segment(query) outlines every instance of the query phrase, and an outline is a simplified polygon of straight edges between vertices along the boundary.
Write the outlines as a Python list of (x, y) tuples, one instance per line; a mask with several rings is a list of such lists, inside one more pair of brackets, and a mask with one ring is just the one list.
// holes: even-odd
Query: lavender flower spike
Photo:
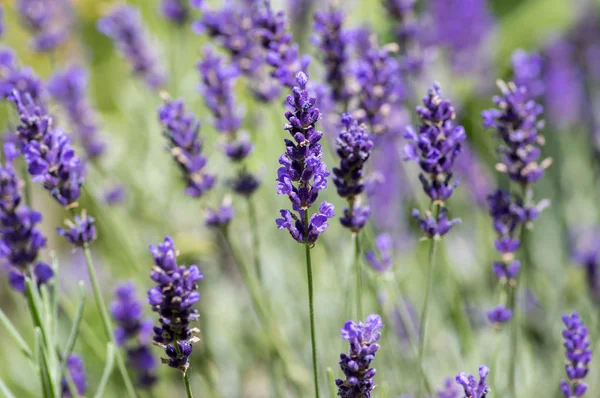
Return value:
[(372, 362), (380, 346), (376, 343), (381, 337), (379, 330), (383, 328), (383, 324), (379, 315), (373, 314), (367, 317), (365, 323), (359, 322), (348, 321), (341, 330), (342, 338), (350, 343), (350, 349), (348, 354), (344, 353), (340, 355), (340, 366), (347, 380), (336, 379), (335, 382), (338, 387), (338, 396), (345, 398), (371, 398), (371, 392), (376, 386), (374, 383), (375, 369), (370, 367)]
[(167, 358), (162, 358), (162, 362), (173, 368), (181, 370), (185, 374), (189, 366), (188, 359), (192, 352), (192, 344), (200, 340), (192, 334), (199, 332), (196, 328), (189, 329), (190, 322), (198, 320), (199, 316), (198, 311), (192, 307), (199, 300), (200, 295), (197, 291), (197, 282), (204, 278), (197, 265), (185, 266), (177, 264), (176, 258), (178, 254), (170, 237), (165, 237), (164, 243), (149, 248), (154, 258), (155, 265), (150, 275), (156, 286), (148, 290), (148, 301), (153, 311), (159, 313), (159, 325), (153, 328), (154, 333), (153, 342), (165, 350)]
[(196, 120), (193, 114), (186, 112), (184, 103), (180, 100), (173, 101), (166, 98), (163, 106), (158, 109), (159, 120), (164, 129), (164, 134), (169, 140), (169, 147), (173, 158), (179, 166), (183, 173), (187, 183), (186, 194), (193, 197), (200, 197), (214, 186), (215, 180), (214, 176), (208, 173), (204, 170), (206, 163), (206, 157), (201, 153), (202, 149), (202, 144), (199, 138), (200, 121)]
[(486, 398), (491, 391), (491, 389), (487, 386), (486, 382), (486, 378), (489, 373), (489, 368), (485, 365), (479, 366), (479, 381), (477, 381), (475, 377), (471, 375), (466, 375), (465, 373), (461, 373), (456, 376), (456, 383), (460, 385), (464, 390), (466, 397), (471, 398)]
[(587, 327), (584, 326), (582, 321), (577, 313), (575, 311), (570, 315), (563, 315), (562, 319), (566, 328), (562, 333), (564, 340), (564, 345), (566, 352), (567, 365), (565, 367), (568, 381), (562, 380), (560, 384), (561, 390), (566, 398), (582, 397), (587, 390), (587, 384), (582, 382), (589, 372), (589, 364), (592, 358), (592, 350), (591, 350)]
[[(84, 368), (84, 364), (82, 358), (77, 354), (74, 353), (69, 356), (66, 364), (66, 368), (77, 391), (77, 394), (81, 396), (85, 395), (87, 388), (87, 382), (85, 373)], [(69, 390), (67, 380), (63, 378), (61, 381), (61, 396), (65, 398), (70, 398), (71, 394)]]
[(422, 171), (419, 177), (426, 195), (430, 197), (432, 203), (442, 206), (440, 210), (435, 216), (428, 211), (423, 218), (417, 210), (413, 210), (413, 216), (419, 219), (420, 228), (428, 239), (437, 239), (446, 234), (459, 220), (448, 220), (445, 201), (450, 198), (459, 181), (452, 181), (454, 162), (457, 156), (461, 151), (462, 143), (467, 138), (463, 127), (453, 125), (456, 117), (454, 108), (449, 101), (442, 98), (439, 85), (435, 84), (423, 99), (424, 106), (416, 108), (421, 122), (416, 132), (412, 127), (408, 127), (404, 137), (410, 142), (404, 147), (405, 160), (414, 160), (420, 166)]
[(287, 194), (297, 215), (287, 210), (281, 210), (282, 218), (275, 220), (279, 229), (287, 229), (296, 241), (307, 244), (314, 244), (320, 234), (324, 232), (328, 226), (327, 220), (335, 215), (333, 206), (325, 201), (320, 205), (319, 213), (313, 214), (307, 226), (305, 213), (317, 200), (319, 191), (327, 187), (327, 178), (329, 174), (323, 161), (320, 141), (323, 133), (316, 130), (315, 124), (321, 116), (318, 109), (314, 107), (317, 98), (310, 97), (306, 89), (308, 77), (304, 72), (298, 72), (296, 79), (298, 86), (293, 87), (292, 94), (287, 97), (287, 103), (294, 109), (285, 113), (289, 123), (284, 126), (294, 140), (285, 139), (286, 151), (278, 160), (282, 166), (278, 169), (277, 186), (277, 194)]
[(65, 237), (68, 242), (75, 246), (82, 247), (87, 247), (97, 238), (96, 232), (95, 221), (93, 217), (88, 216), (85, 210), (83, 210), (80, 215), (76, 215), (73, 221), (67, 219), (66, 224), (69, 228), (68, 230), (57, 228), (58, 234)]
[(161, 0), (161, 12), (164, 17), (171, 22), (177, 25), (181, 26), (185, 25), (189, 18), (189, 11), (186, 4), (186, 0)]
[(153, 53), (149, 38), (142, 24), (141, 16), (138, 9), (132, 6), (119, 5), (113, 8), (110, 13), (99, 20), (97, 27), (100, 32), (111, 38), (122, 54), (130, 63), (133, 69), (133, 73), (142, 77), (151, 88), (158, 88), (163, 85), (165, 79), (163, 74), (159, 67), (156, 55)]
[(65, 42), (68, 37), (70, 21), (68, 17), (71, 11), (69, 9), (69, 2), (65, 1), (20, 0), (16, 2), (20, 18), (25, 26), (33, 35), (31, 41), (31, 45), (34, 50), (38, 52), (51, 52)]

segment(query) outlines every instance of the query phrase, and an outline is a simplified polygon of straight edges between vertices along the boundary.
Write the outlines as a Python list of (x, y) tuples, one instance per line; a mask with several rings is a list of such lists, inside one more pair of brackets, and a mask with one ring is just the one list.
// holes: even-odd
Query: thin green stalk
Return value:
[[(433, 237), (430, 241), (430, 246), (428, 260), (428, 274), (425, 295), (425, 299), (421, 316), (421, 336), (419, 352), (419, 367), (421, 374), (421, 379), (419, 382), (419, 394), (416, 396), (420, 396), (422, 381), (425, 377), (423, 370), (423, 360), (425, 348), (426, 349), (427, 325), (430, 297), (433, 283), (433, 279), (435, 268), (435, 259), (437, 244), (437, 240)], [(431, 395), (431, 391), (427, 392)]]
[[(93, 294), (98, 308), (107, 338), (116, 348), (117, 345), (114, 336), (112, 323), (108, 314), (107, 308), (102, 296), (95, 271), (91, 254), (89, 247), (84, 247), (84, 253), (92, 287)], [(128, 395), (132, 398), (137, 398), (137, 396), (121, 354), (120, 350), (116, 350), (115, 355), (116, 362), (124, 382)]]
[(360, 257), (360, 247), (359, 232), (353, 233), (354, 243), (354, 265), (356, 276), (356, 318), (357, 320), (361, 319), (363, 313), (362, 306), (362, 273)]
[[(313, 290), (313, 283), (312, 266), (310, 250), (310, 245), (306, 241), (305, 246), (306, 262), (308, 285), (309, 314), (310, 318), (311, 341), (312, 349), (313, 372), (315, 392), (315, 397), (319, 398), (318, 372), (317, 355), (314, 309)], [(304, 214), (305, 236), (308, 237), (309, 214), (305, 209)]]
[(509, 384), (511, 391), (511, 395), (513, 398), (517, 398), (516, 391), (516, 373), (517, 371), (516, 366), (517, 362), (518, 338), (518, 318), (516, 301), (517, 289), (516, 284), (511, 290), (509, 298), (509, 308), (512, 308), (513, 312), (512, 321), (511, 320), (510, 355), (509, 380)]
[(333, 371), (331, 367), (328, 367), (327, 370), (330, 392), (330, 398), (336, 398), (337, 396), (337, 386), (335, 382), (335, 379)]
[(190, 383), (189, 376), (189, 371), (185, 371), (183, 377), (186, 389), (187, 397), (189, 398), (193, 398), (193, 395)]
[(248, 206), (248, 210), (250, 226), (252, 241), (253, 251), (253, 255), (255, 270), (257, 276), (259, 281), (262, 281), (262, 269), (260, 257), (260, 237), (258, 231), (258, 227), (256, 211), (254, 204), (251, 198), (249, 196), (247, 199)]
[(27, 205), (30, 209), (32, 207), (31, 180), (29, 177), (27, 165), (24, 160), (22, 163), (22, 178), (24, 182), (24, 196), (26, 207)]

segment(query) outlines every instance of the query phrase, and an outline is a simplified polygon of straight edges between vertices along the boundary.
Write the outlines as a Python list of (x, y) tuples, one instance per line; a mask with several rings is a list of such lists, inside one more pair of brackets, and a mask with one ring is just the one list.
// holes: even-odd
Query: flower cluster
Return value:
[(348, 114), (344, 114), (341, 118), (341, 122), (344, 128), (336, 139), (337, 153), (340, 158), (340, 164), (338, 168), (333, 168), (333, 181), (336, 186), (337, 192), (340, 196), (348, 201), (348, 207), (344, 209), (344, 215), (340, 220), (343, 226), (357, 233), (365, 225), (371, 211), (368, 206), (363, 208), (356, 202), (357, 198), (365, 189), (364, 178), (364, 165), (369, 158), (373, 147), (373, 142), (370, 138), (364, 125), (359, 125), (357, 121)]
[(203, 275), (197, 265), (184, 266), (177, 264), (177, 252), (170, 237), (165, 237), (164, 242), (156, 246), (150, 246), (150, 251), (153, 256), (155, 265), (150, 275), (156, 286), (148, 290), (148, 301), (153, 311), (159, 313), (159, 326), (154, 326), (153, 330), (154, 334), (153, 340), (155, 344), (163, 348), (168, 358), (163, 358), (162, 362), (167, 364), (171, 367), (185, 372), (189, 366), (188, 361), (192, 351), (192, 344), (198, 341), (198, 338), (192, 335), (198, 330), (189, 328), (190, 322), (195, 321), (199, 318), (198, 311), (192, 307), (199, 300), (200, 295), (197, 291), (197, 282), (203, 279)]
[(581, 381), (587, 376), (589, 370), (588, 366), (592, 358), (592, 350), (591, 350), (587, 327), (584, 326), (582, 321), (578, 314), (575, 312), (570, 315), (563, 315), (562, 320), (566, 328), (562, 333), (564, 340), (564, 345), (566, 352), (567, 365), (565, 367), (568, 381), (562, 380), (560, 384), (561, 390), (565, 398), (580, 397), (584, 395), (587, 390), (587, 385)]
[(527, 52), (521, 49), (518, 49), (512, 53), (512, 64), (515, 84), (519, 87), (523, 87), (525, 88), (530, 99), (534, 99), (543, 94), (545, 89), (543, 80), (542, 79), (542, 57), (536, 52)]
[(13, 51), (9, 49), (4, 48), (0, 50), (0, 97), (4, 99), (10, 98), (15, 90), (28, 97), (39, 106), (43, 106), (42, 99), (44, 91), (43, 84), (39, 77), (35, 74), (31, 68), (18, 66)]
[(485, 365), (479, 366), (479, 381), (472, 375), (466, 375), (465, 373), (461, 373), (456, 376), (456, 381), (464, 390), (465, 396), (471, 398), (483, 398), (487, 397), (491, 390), (486, 383), (486, 378), (489, 373), (489, 368)]
[(163, 85), (165, 79), (158, 64), (156, 55), (153, 52), (147, 33), (142, 25), (142, 20), (138, 9), (131, 6), (121, 5), (113, 8), (108, 15), (101, 18), (98, 22), (98, 30), (102, 33), (111, 38), (122, 54), (130, 63), (133, 69), (134, 74), (142, 77), (151, 88), (157, 88)]
[(31, 41), (31, 45), (35, 51), (42, 52), (52, 52), (68, 38), (70, 21), (68, 20), (69, 10), (69, 2), (63, 1), (54, 1), (50, 2), (41, 0), (17, 0), (17, 8), (21, 20), (26, 27), (34, 35)]
[(499, 149), (501, 158), (497, 169), (508, 174), (511, 180), (523, 186), (527, 186), (539, 180), (543, 175), (545, 169), (551, 164), (549, 159), (538, 162), (541, 155), (541, 147), (544, 143), (544, 138), (538, 133), (543, 126), (543, 121), (537, 120), (543, 110), (541, 105), (529, 99), (527, 89), (523, 86), (518, 86), (513, 83), (498, 82), (503, 95), (494, 97), (494, 101), (499, 109), (490, 109), (482, 112), (484, 128), (494, 128), (498, 137), (502, 143)]
[(320, 142), (323, 134), (314, 127), (320, 116), (320, 111), (315, 107), (316, 97), (310, 97), (306, 89), (308, 77), (304, 72), (299, 72), (296, 77), (298, 86), (293, 87), (292, 94), (287, 97), (287, 103), (294, 109), (285, 113), (288, 123), (284, 127), (292, 136), (294, 140), (285, 139), (286, 151), (279, 159), (281, 166), (278, 170), (277, 185), (277, 194), (287, 194), (297, 215), (287, 210), (280, 210), (282, 218), (275, 220), (279, 229), (287, 229), (295, 240), (301, 243), (311, 244), (315, 243), (319, 235), (327, 229), (327, 219), (334, 216), (333, 206), (325, 201), (320, 205), (319, 213), (313, 214), (307, 226), (307, 220), (306, 211), (317, 201), (319, 191), (326, 188), (328, 172), (322, 160), (322, 150)]
[(57, 228), (58, 234), (64, 237), (70, 243), (74, 246), (81, 247), (86, 247), (95, 240), (97, 236), (96, 233), (95, 221), (93, 217), (88, 216), (85, 210), (83, 210), (80, 215), (76, 215), (73, 220), (67, 220), (66, 223), (68, 229)]
[(420, 28), (415, 9), (416, 4), (416, 0), (385, 0), (384, 5), (389, 15), (397, 24), (395, 31), (396, 41), (399, 46), (401, 68), (403, 72), (417, 74), (422, 70), (424, 61), (421, 48)]
[(388, 120), (393, 108), (405, 96), (405, 90), (398, 61), (394, 58), (394, 54), (397, 50), (397, 45), (391, 44), (380, 47), (373, 45), (362, 55), (354, 69), (354, 76), (361, 89), (358, 95), (359, 101), (357, 115), (358, 122), (367, 124), (371, 132), (378, 135), (388, 132)]
[(223, 228), (227, 227), (233, 218), (234, 214), (233, 208), (230, 202), (226, 200), (224, 203), (215, 210), (209, 209), (207, 211), (207, 215), (205, 219), (205, 223), (208, 227), (217, 228)]
[(88, 82), (88, 77), (86, 71), (81, 67), (73, 66), (55, 74), (48, 83), (48, 90), (52, 96), (63, 106), (74, 129), (86, 153), (89, 158), (94, 158), (101, 155), (105, 149), (105, 144), (99, 139), (98, 134), (97, 116), (88, 99), (86, 93)]
[(142, 318), (143, 311), (141, 303), (137, 300), (134, 286), (131, 282), (128, 282), (117, 285), (115, 289), (115, 299), (111, 304), (110, 308), (112, 316), (116, 323), (116, 327), (114, 333), (117, 344), (126, 348), (129, 365), (136, 373), (138, 385), (142, 388), (151, 388), (156, 381), (156, 362), (151, 352), (150, 345), (153, 325), (151, 320)]
[(459, 181), (452, 181), (454, 161), (461, 150), (461, 146), (467, 137), (463, 127), (454, 125), (455, 111), (450, 101), (442, 98), (439, 85), (434, 85), (423, 99), (424, 106), (417, 107), (420, 124), (417, 132), (411, 127), (407, 128), (405, 138), (410, 142), (403, 148), (407, 160), (412, 160), (418, 163), (422, 171), (419, 177), (423, 186), (424, 191), (434, 204), (442, 207), (435, 215), (428, 211), (422, 218), (418, 210), (413, 210), (413, 216), (419, 219), (420, 228), (427, 238), (438, 238), (446, 234), (459, 220), (449, 220), (444, 202), (451, 197)]
[(375, 369), (370, 367), (380, 346), (376, 343), (381, 337), (379, 330), (383, 328), (383, 324), (379, 315), (373, 314), (367, 317), (364, 324), (361, 322), (355, 323), (351, 321), (346, 322), (344, 326), (341, 330), (342, 338), (350, 343), (350, 349), (348, 354), (342, 353), (340, 356), (340, 366), (347, 380), (336, 379), (335, 382), (338, 388), (338, 396), (345, 398), (363, 397), (370, 398), (371, 392), (376, 386), (374, 382), (374, 377), (376, 373)]
[(17, 291), (25, 292), (25, 277), (28, 267), (32, 267), (33, 273), (38, 284), (43, 284), (49, 281), (54, 274), (50, 266), (42, 262), (36, 262), (39, 250), (46, 246), (46, 239), (36, 226), (42, 219), (41, 214), (21, 204), (21, 197), (19, 191), (20, 183), (13, 167), (13, 160), (20, 154), (12, 143), (5, 143), (4, 152), (6, 160), (5, 166), (0, 168), (0, 256), (6, 260), (10, 267), (9, 280), (11, 287)]
[[(68, 358), (66, 364), (66, 368), (76, 390), (78, 395), (82, 396), (86, 394), (87, 388), (87, 382), (84, 369), (84, 363), (81, 357), (77, 354), (72, 353)], [(64, 377), (61, 381), (61, 396), (65, 398), (70, 398), (71, 394), (69, 390), (67, 381)]]
[(314, 17), (315, 22), (314, 29), (316, 33), (313, 37), (313, 43), (319, 50), (326, 72), (324, 79), (331, 89), (331, 99), (337, 103), (341, 104), (345, 107), (351, 96), (347, 83), (348, 48), (349, 37), (348, 33), (343, 30), (343, 26), (345, 17), (342, 10), (331, 7), (328, 11), (315, 12)]
[(186, 194), (195, 197), (200, 197), (214, 186), (215, 180), (214, 176), (208, 173), (204, 170), (206, 163), (206, 158), (202, 153), (202, 144), (199, 137), (200, 122), (196, 120), (193, 114), (187, 113), (183, 101), (179, 100), (174, 101), (166, 99), (164, 105), (158, 109), (159, 120), (164, 128), (164, 134), (169, 140), (169, 147), (174, 160), (176, 161), (183, 173), (187, 183)]
[(186, 5), (184, 0), (161, 0), (161, 12), (164, 17), (171, 22), (175, 24), (180, 26), (184, 25), (188, 21), (189, 15), (189, 11)]
[(379, 272), (383, 272), (387, 270), (391, 267), (393, 259), (393, 243), (392, 239), (389, 235), (385, 234), (379, 234), (375, 240), (375, 244), (378, 250), (379, 254), (379, 259), (373, 250), (368, 250), (365, 254), (365, 258), (374, 269)]

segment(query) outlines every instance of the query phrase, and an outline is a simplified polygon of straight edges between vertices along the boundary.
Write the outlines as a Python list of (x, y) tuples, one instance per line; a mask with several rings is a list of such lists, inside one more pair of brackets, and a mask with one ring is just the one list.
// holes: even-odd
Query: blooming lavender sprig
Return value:
[(454, 126), (455, 111), (450, 101), (442, 98), (439, 85), (435, 84), (423, 99), (424, 106), (417, 107), (417, 111), (420, 121), (417, 132), (411, 126), (406, 129), (405, 138), (410, 142), (403, 148), (407, 160), (412, 160), (418, 163), (422, 171), (419, 176), (425, 193), (429, 196), (433, 204), (442, 207), (436, 215), (428, 211), (423, 218), (418, 210), (413, 210), (413, 216), (418, 219), (420, 228), (427, 238), (438, 239), (450, 231), (452, 227), (461, 221), (457, 219), (449, 220), (444, 202), (450, 198), (458, 184), (458, 180), (452, 181), (454, 161), (461, 151), (462, 143), (467, 139), (463, 126)]
[(192, 344), (200, 340), (192, 334), (200, 331), (195, 328), (189, 329), (190, 322), (198, 320), (199, 316), (198, 311), (192, 306), (199, 301), (200, 295), (197, 290), (197, 282), (204, 278), (197, 265), (184, 266), (177, 264), (177, 251), (171, 238), (165, 237), (164, 242), (156, 246), (150, 246), (150, 251), (154, 258), (155, 265), (150, 275), (156, 286), (148, 290), (148, 301), (153, 311), (159, 313), (159, 326), (154, 326), (154, 343), (164, 349), (167, 357), (160, 360), (173, 368), (181, 370), (185, 374), (189, 366), (188, 359), (192, 352)]
[(68, 242), (77, 247), (88, 247), (92, 242), (96, 240), (97, 236), (95, 224), (95, 219), (87, 214), (88, 213), (83, 209), (80, 215), (75, 215), (73, 220), (68, 220), (65, 222), (68, 228), (69, 229), (57, 228), (58, 234), (64, 237)]
[(97, 26), (99, 31), (112, 39), (114, 43), (121, 52), (123, 57), (127, 59), (133, 68), (133, 73), (143, 78), (150, 87), (155, 89), (161, 87), (165, 80), (156, 56), (153, 51), (147, 31), (143, 27), (140, 13), (138, 9), (132, 6), (121, 5), (112, 8), (110, 12), (99, 20)]
[(566, 328), (562, 333), (564, 341), (565, 353), (567, 361), (565, 368), (568, 381), (562, 380), (560, 384), (561, 390), (566, 398), (580, 397), (584, 395), (587, 390), (587, 384), (582, 382), (589, 372), (589, 364), (592, 358), (592, 350), (591, 350), (587, 327), (585, 327), (578, 313), (574, 312), (570, 315), (563, 315), (562, 319)]
[(355, 119), (347, 113), (341, 116), (341, 124), (345, 127), (336, 139), (337, 153), (340, 158), (340, 163), (339, 167), (333, 169), (333, 181), (336, 186), (338, 195), (347, 200), (348, 205), (344, 210), (344, 215), (340, 220), (343, 226), (350, 229), (355, 233), (359, 232), (367, 222), (370, 212), (369, 206), (361, 207), (357, 202), (358, 196), (364, 191), (365, 187), (363, 175), (364, 175), (364, 166), (370, 156), (373, 146), (373, 142), (370, 138), (364, 125), (359, 125)]
[(345, 380), (338, 379), (334, 380), (338, 388), (338, 396), (345, 398), (357, 398), (359, 397), (370, 398), (371, 392), (376, 386), (374, 382), (374, 377), (376, 373), (375, 369), (370, 367), (380, 346), (376, 343), (381, 337), (379, 330), (383, 328), (383, 324), (379, 315), (371, 314), (366, 319), (364, 324), (360, 322), (347, 321), (341, 330), (342, 338), (350, 343), (350, 349), (348, 354), (342, 353), (340, 356), (340, 366), (346, 378)]
[(195, 118), (193, 114), (186, 112), (185, 105), (182, 100), (175, 100), (165, 99), (165, 104), (158, 109), (158, 114), (159, 120), (164, 129), (164, 134), (169, 140), (169, 148), (173, 158), (183, 172), (187, 184), (186, 194), (193, 197), (200, 197), (214, 186), (215, 180), (214, 176), (205, 171), (206, 158), (202, 153), (202, 143), (199, 137), (200, 122)]
[(385, 134), (389, 128), (389, 118), (393, 108), (405, 95), (405, 89), (400, 69), (400, 65), (393, 55), (398, 49), (396, 44), (390, 44), (380, 47), (375, 44), (371, 44), (369, 49), (359, 59), (353, 70), (354, 77), (360, 88), (358, 95), (358, 109), (355, 113), (357, 120), (368, 125), (371, 132), (376, 135)]
[(466, 397), (471, 398), (483, 398), (487, 397), (491, 390), (486, 383), (486, 379), (489, 373), (489, 368), (485, 365), (481, 365), (479, 368), (479, 381), (472, 375), (466, 375), (465, 373), (461, 373), (456, 376), (456, 381), (464, 390)]
[(38, 285), (46, 283), (51, 279), (54, 273), (50, 266), (42, 262), (37, 262), (39, 250), (46, 246), (46, 239), (36, 226), (42, 219), (41, 214), (21, 204), (20, 184), (13, 166), (13, 161), (19, 154), (14, 144), (7, 143), (3, 146), (6, 162), (0, 170), (0, 257), (5, 259), (10, 267), (9, 276), (9, 281), (12, 288), (17, 291), (25, 292), (25, 276), (30, 266)]
[(42, 99), (44, 94), (44, 86), (40, 78), (35, 74), (31, 68), (27, 67), (18, 67), (15, 55), (13, 51), (6, 48), (0, 49), (0, 96), (4, 99), (9, 99), (15, 90), (19, 91), (23, 95), (28, 97), (40, 107), (44, 106)]
[(230, 201), (226, 199), (216, 210), (208, 209), (207, 211), (207, 215), (205, 219), (205, 223), (208, 227), (215, 228), (226, 228), (232, 220), (234, 215), (234, 211)]
[(31, 45), (34, 50), (40, 52), (52, 52), (64, 42), (68, 39), (70, 21), (68, 17), (69, 13), (69, 2), (62, 0), (55, 1), (33, 0), (17, 0), (17, 9), (21, 20), (25, 27), (32, 32), (33, 36), (31, 41)]
[(118, 285), (115, 289), (115, 300), (111, 303), (110, 310), (113, 318), (117, 326), (114, 332), (117, 344), (126, 348), (129, 367), (133, 369), (137, 376), (137, 383), (140, 388), (149, 389), (154, 385), (157, 379), (156, 374), (156, 362), (154, 357), (151, 352), (150, 342), (153, 328), (151, 319), (143, 319), (142, 305), (136, 297), (134, 285), (130, 282), (126, 282)]
[(177, 25), (181, 26), (185, 25), (189, 18), (189, 11), (186, 4), (186, 1), (182, 0), (162, 0), (160, 8), (162, 16), (169, 21)]
[[(68, 357), (66, 364), (66, 368), (79, 396), (84, 396), (87, 390), (87, 381), (85, 373), (84, 364), (83, 360), (80, 355), (73, 353)], [(61, 381), (61, 397), (68, 398), (72, 397), (67, 381), (64, 377)]]
[(91, 105), (87, 96), (88, 76), (84, 68), (77, 66), (73, 66), (55, 73), (48, 83), (48, 91), (62, 106), (65, 109), (72, 126), (77, 134), (80, 141), (89, 159), (90, 158), (95, 158), (101, 155), (105, 149), (105, 145), (99, 137), (98, 130), (97, 116), (95, 111)]
[(294, 109), (285, 113), (288, 123), (284, 127), (295, 140), (285, 139), (286, 151), (279, 159), (279, 163), (283, 166), (278, 169), (277, 186), (277, 193), (288, 195), (294, 211), (298, 212), (298, 216), (286, 209), (280, 211), (282, 218), (275, 220), (279, 229), (287, 229), (296, 241), (307, 244), (314, 244), (321, 233), (328, 228), (327, 220), (334, 216), (334, 206), (324, 201), (320, 206), (319, 212), (313, 215), (308, 222), (306, 213), (318, 198), (318, 192), (326, 188), (328, 172), (322, 160), (322, 150), (320, 142), (323, 134), (314, 127), (320, 116), (320, 111), (315, 107), (316, 97), (310, 97), (306, 89), (308, 77), (304, 72), (298, 72), (296, 78), (298, 86), (293, 87), (292, 94), (287, 97), (287, 103)]
[(331, 90), (331, 99), (335, 102), (342, 105), (342, 109), (346, 109), (351, 96), (351, 92), (348, 86), (348, 71), (347, 71), (349, 59), (348, 50), (349, 34), (343, 28), (345, 16), (342, 10), (331, 7), (326, 11), (315, 12), (314, 17), (314, 26), (315, 34), (312, 39), (313, 44), (317, 47), (326, 72), (324, 80), (329, 86)]

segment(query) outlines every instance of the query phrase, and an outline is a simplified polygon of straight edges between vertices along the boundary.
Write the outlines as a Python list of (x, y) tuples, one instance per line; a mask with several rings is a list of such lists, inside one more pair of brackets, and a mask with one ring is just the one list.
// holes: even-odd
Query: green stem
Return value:
[[(437, 244), (437, 240), (433, 237), (430, 241), (430, 246), (428, 260), (428, 274), (425, 295), (425, 299), (421, 316), (421, 335), (419, 353), (419, 367), (421, 374), (422, 381), (425, 377), (423, 370), (423, 359), (426, 346), (428, 311), (429, 310), (430, 294), (432, 289), (434, 272), (435, 270), (435, 259)], [(416, 396), (421, 396), (420, 391), (422, 383), (419, 380), (419, 394)], [(431, 395), (431, 391), (427, 392)]]
[(23, 160), (22, 165), (22, 178), (24, 182), (24, 194), (25, 204), (29, 207), (31, 208), (32, 204), (31, 185), (31, 180), (28, 174), (28, 169), (27, 165)]
[(258, 227), (256, 211), (254, 204), (251, 198), (249, 197), (247, 198), (249, 219), (252, 238), (253, 253), (253, 257), (254, 261), (255, 271), (259, 281), (262, 281), (262, 268), (260, 258), (260, 237), (258, 231)]
[(184, 377), (183, 377), (187, 395), (188, 398), (193, 398), (193, 394), (191, 388), (191, 386), (189, 378), (189, 368), (188, 371), (184, 372)]
[[(87, 267), (90, 278), (93, 293), (96, 304), (101, 317), (107, 339), (117, 347), (113, 332), (113, 328), (112, 323), (108, 314), (107, 308), (102, 296), (95, 271), (91, 254), (88, 246), (83, 248)], [(135, 390), (128, 374), (127, 369), (123, 360), (120, 350), (116, 350), (115, 355), (116, 361), (128, 394), (132, 398), (136, 398), (137, 396)]]
[(513, 314), (511, 323), (510, 354), (509, 383), (511, 391), (511, 395), (513, 398), (517, 398), (516, 391), (516, 373), (517, 371), (516, 366), (517, 362), (518, 338), (518, 318), (516, 301), (517, 289), (516, 284), (511, 290), (509, 294), (509, 308), (513, 309)]
[[(315, 397), (319, 398), (318, 372), (316, 339), (315, 330), (315, 324), (313, 296), (313, 283), (312, 266), (310, 250), (310, 246), (306, 240), (305, 246), (306, 262), (308, 285), (309, 312), (310, 320), (311, 339), (313, 368), (313, 373), (315, 392)], [(309, 214), (305, 209), (304, 214), (305, 236), (308, 237)]]
[(363, 313), (362, 308), (362, 274), (360, 258), (360, 249), (359, 232), (353, 233), (354, 243), (354, 265), (356, 276), (356, 319), (359, 320), (361, 319)]

